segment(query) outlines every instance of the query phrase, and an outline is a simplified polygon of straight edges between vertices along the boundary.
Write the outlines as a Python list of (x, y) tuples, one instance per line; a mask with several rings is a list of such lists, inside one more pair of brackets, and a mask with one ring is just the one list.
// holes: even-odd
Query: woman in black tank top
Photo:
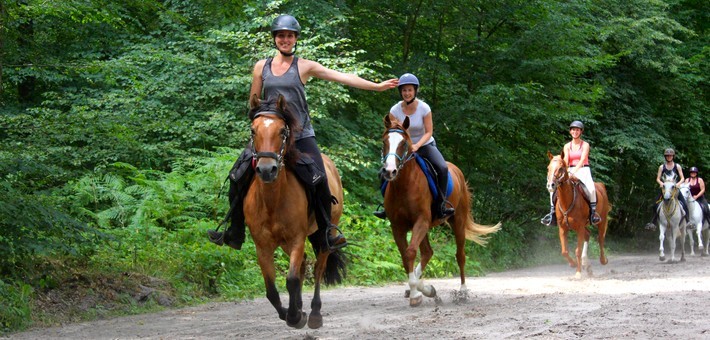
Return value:
[[(273, 20), (271, 30), (274, 46), (277, 50), (276, 54), (271, 58), (258, 61), (253, 68), (252, 83), (249, 98), (255, 97), (265, 99), (270, 96), (283, 95), (294, 111), (300, 116), (303, 129), (296, 139), (296, 146), (301, 152), (309, 155), (315, 162), (321, 171), (325, 171), (321, 155), (316, 141), (306, 100), (305, 85), (311, 77), (335, 82), (365, 90), (383, 91), (397, 87), (398, 78), (393, 78), (377, 83), (366, 80), (354, 74), (347, 74), (327, 68), (317, 62), (295, 57), (298, 38), (301, 30), (300, 23), (291, 15), (280, 15)], [(247, 164), (251, 161), (251, 150), (246, 147), (234, 166), (236, 176), (230, 176), (230, 215), (231, 225), (224, 233), (209, 229), (208, 234), (210, 241), (218, 245), (226, 244), (235, 249), (240, 249), (245, 237), (245, 231), (242, 200), (245, 196), (255, 171)], [(327, 232), (329, 247), (334, 249), (346, 246), (346, 240), (338, 228), (330, 223), (331, 196), (326, 180), (316, 184), (316, 219), (319, 229)]]
[[(669, 148), (664, 151), (665, 162), (659, 166), (657, 173), (656, 181), (662, 189), (664, 182), (664, 178), (673, 177), (677, 186), (685, 180), (681, 166), (674, 162), (675, 150)], [(659, 200), (663, 196), (661, 191), (654, 205), (654, 214), (651, 222), (646, 225), (646, 229), (655, 229), (657, 224)], [(681, 205), (684, 211), (686, 221), (690, 220), (689, 219), (687, 205), (683, 196), (677, 194), (677, 198)]]

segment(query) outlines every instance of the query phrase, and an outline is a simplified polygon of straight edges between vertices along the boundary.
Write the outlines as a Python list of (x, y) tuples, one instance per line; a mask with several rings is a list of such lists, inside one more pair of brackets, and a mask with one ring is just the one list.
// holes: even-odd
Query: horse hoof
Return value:
[(409, 298), (410, 296), (410, 290), (408, 289), (405, 291), (404, 298)]
[(322, 320), (322, 316), (320, 315), (314, 315), (312, 313), (308, 319), (308, 327), (311, 329), (316, 329), (321, 327), (323, 323)]
[(301, 316), (299, 320), (296, 322), (289, 322), (287, 319), (287, 325), (294, 328), (299, 329), (303, 328), (306, 324), (308, 320), (308, 318), (305, 312), (301, 312)]
[(575, 275), (575, 279), (581, 279), (582, 277), (582, 276), (581, 272), (576, 272)]
[(666, 260), (665, 256), (659, 256), (659, 261), (665, 261)]
[(420, 296), (414, 298), (410, 298), (410, 307), (417, 307), (421, 304), (423, 300), (423, 296), (422, 295), (418, 295)]
[(430, 285), (427, 286), (428, 289), (427, 289), (422, 290), (422, 292), (426, 297), (433, 298), (437, 296), (437, 295), (436, 291), (434, 287)]
[(701, 253), (701, 257), (707, 257), (708, 255), (709, 254), (703, 253)]
[(600, 262), (603, 266), (604, 265), (608, 264), (608, 259), (605, 257), (600, 257)]

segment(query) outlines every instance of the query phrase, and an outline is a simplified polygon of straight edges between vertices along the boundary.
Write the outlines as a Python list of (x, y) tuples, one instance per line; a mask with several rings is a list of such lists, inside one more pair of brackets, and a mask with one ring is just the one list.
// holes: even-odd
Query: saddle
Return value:
[[(439, 194), (438, 191), (436, 178), (437, 174), (430, 162), (422, 157), (415, 153), (415, 159), (420, 168), (424, 173), (433, 199), (437, 198)], [(452, 177), (449, 172), (445, 197), (448, 198), (451, 194), (453, 190), (453, 184)], [(384, 197), (386, 188), (388, 183), (387, 181), (383, 181), (381, 188), (381, 193)]]

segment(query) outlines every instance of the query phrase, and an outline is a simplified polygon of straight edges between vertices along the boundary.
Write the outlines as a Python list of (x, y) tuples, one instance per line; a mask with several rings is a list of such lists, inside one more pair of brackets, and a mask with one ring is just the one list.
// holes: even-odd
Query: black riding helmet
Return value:
[[(296, 18), (290, 15), (280, 15), (272, 21), (271, 30), (272, 38), (276, 39), (275, 38), (276, 32), (281, 31), (291, 31), (295, 33), (298, 38), (300, 34), (301, 27)], [(297, 45), (297, 41), (291, 53), (287, 53), (279, 52), (285, 56), (291, 56), (295, 53)], [(276, 47), (275, 40), (274, 45)]]

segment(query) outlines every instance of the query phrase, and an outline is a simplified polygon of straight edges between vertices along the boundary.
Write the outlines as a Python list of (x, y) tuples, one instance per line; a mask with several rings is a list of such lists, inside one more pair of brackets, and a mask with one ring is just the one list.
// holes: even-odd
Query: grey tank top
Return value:
[(275, 76), (271, 70), (271, 65), (273, 58), (268, 58), (265, 63), (262, 75), (263, 98), (275, 97), (279, 94), (283, 95), (289, 104), (290, 107), (300, 118), (301, 125), (303, 129), (295, 139), (299, 139), (316, 136), (312, 126), (306, 99), (305, 86), (301, 81), (298, 66), (298, 58), (295, 57), (289, 68), (282, 76)]

